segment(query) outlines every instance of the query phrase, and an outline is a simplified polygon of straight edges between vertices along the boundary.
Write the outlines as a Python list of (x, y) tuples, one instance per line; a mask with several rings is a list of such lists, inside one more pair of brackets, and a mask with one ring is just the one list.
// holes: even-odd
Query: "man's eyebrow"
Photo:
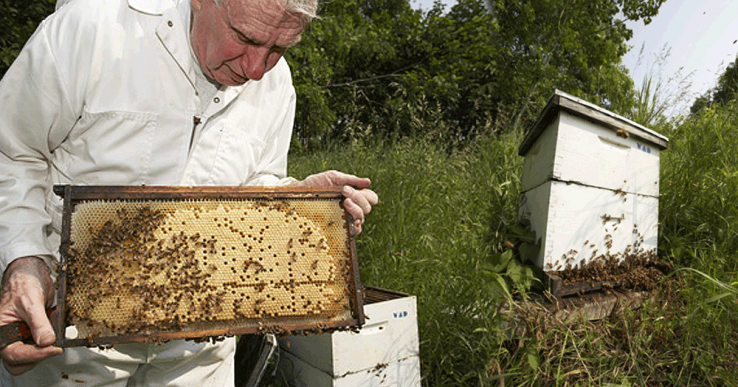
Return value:
[[(242, 41), (247, 42), (251, 42), (259, 46), (265, 45), (265, 43), (244, 33), (231, 24), (229, 22), (229, 27), (233, 30)], [(301, 34), (298, 34), (296, 40), (287, 45), (274, 45), (275, 48), (283, 49), (287, 49), (293, 46), (301, 40)]]

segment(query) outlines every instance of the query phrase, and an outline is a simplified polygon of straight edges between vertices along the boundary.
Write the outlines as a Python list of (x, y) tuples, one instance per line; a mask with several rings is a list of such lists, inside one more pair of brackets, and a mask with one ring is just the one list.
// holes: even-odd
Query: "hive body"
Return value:
[(287, 336), (279, 339), (280, 347), (279, 372), (298, 386), (317, 386), (346, 387), (363, 386), (370, 387), (396, 386), (411, 387), (421, 386), (419, 351), (419, 340), (417, 322), (417, 300), (414, 296), (377, 288), (367, 287), (365, 291), (365, 311), (368, 316), (367, 323), (357, 332), (337, 332), (306, 336)]
[(666, 146), (668, 141), (665, 137), (603, 109), (561, 92), (557, 91), (522, 144), (519, 153), (525, 157), (521, 185), (520, 216), (530, 220), (531, 227), (541, 239), (541, 247), (535, 262), (546, 271), (557, 271), (595, 261), (617, 260), (633, 254), (644, 256), (653, 255), (657, 249), (659, 178), (659, 154)]

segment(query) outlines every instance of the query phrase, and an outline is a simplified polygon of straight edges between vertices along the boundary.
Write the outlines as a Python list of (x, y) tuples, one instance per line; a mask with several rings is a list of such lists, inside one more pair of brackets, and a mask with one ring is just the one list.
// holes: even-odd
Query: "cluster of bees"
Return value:
[(67, 286), (65, 298), (68, 324), (76, 326), (82, 337), (145, 335), (156, 332), (200, 330), (209, 327), (234, 327), (251, 326), (279, 331), (279, 321), (326, 321), (351, 315), (350, 300), (351, 258), (348, 239), (341, 226), (329, 227), (342, 221), (342, 216), (329, 211), (321, 216), (326, 220), (319, 225), (287, 202), (241, 201), (160, 201), (142, 202), (120, 201), (96, 201), (77, 204), (72, 221), (71, 243), (63, 268)]
[[(598, 250), (594, 249), (588, 259), (576, 261), (579, 259), (577, 250), (571, 249), (557, 262), (547, 264), (548, 271), (555, 274), (563, 280), (564, 287), (576, 284), (588, 284), (593, 287), (599, 283), (604, 289), (620, 286), (630, 289), (639, 290), (651, 290), (666, 275), (664, 265), (657, 263), (658, 256), (655, 249), (646, 250), (642, 246), (644, 239), (634, 223), (633, 233), (636, 239), (621, 252), (611, 252), (613, 244), (613, 238), (606, 227), (605, 243), (606, 251), (598, 254)], [(610, 215), (603, 215), (603, 226), (612, 221), (610, 227), (614, 227), (613, 231), (617, 229), (617, 225), (621, 222), (622, 217), (614, 217)], [(584, 245), (593, 248), (597, 245), (587, 240)]]

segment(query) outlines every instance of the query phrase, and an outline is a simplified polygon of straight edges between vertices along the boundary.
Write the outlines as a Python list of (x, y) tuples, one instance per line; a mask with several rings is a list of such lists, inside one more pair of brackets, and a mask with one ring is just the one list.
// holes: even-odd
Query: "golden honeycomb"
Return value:
[(66, 278), (65, 299), (68, 325), (75, 325), (81, 338), (136, 335), (165, 331), (191, 331), (235, 328), (273, 323), (317, 323), (351, 319), (351, 254), (346, 218), (338, 200), (307, 199), (282, 200), (228, 199), (142, 200), (94, 200), (77, 203), (71, 217), (70, 242), (65, 266)]

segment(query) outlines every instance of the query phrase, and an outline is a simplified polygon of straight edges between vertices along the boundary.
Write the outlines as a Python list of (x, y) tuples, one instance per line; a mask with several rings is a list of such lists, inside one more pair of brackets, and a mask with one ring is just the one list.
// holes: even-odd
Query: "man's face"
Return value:
[(232, 86), (240, 85), (249, 80), (259, 80), (268, 71), (273, 68), (287, 49), (298, 41), (303, 30), (300, 17), (294, 14), (285, 12), (279, 1), (273, 0), (225, 0), (219, 8), (212, 0), (192, 0), (192, 10), (191, 43), (194, 52), (205, 75), (221, 84)]

